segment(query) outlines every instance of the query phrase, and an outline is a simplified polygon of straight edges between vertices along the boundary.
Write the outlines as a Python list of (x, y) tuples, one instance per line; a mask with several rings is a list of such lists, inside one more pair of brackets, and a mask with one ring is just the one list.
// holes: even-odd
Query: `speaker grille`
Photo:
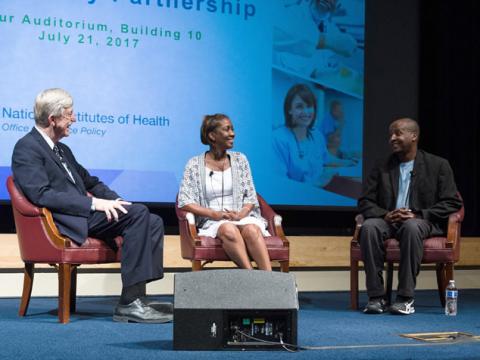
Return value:
[(255, 270), (248, 270), (233, 269), (229, 270), (211, 270), (176, 274), (174, 284), (175, 290), (174, 305), (175, 309), (294, 309), (298, 309), (298, 301), (297, 290), (293, 274)]

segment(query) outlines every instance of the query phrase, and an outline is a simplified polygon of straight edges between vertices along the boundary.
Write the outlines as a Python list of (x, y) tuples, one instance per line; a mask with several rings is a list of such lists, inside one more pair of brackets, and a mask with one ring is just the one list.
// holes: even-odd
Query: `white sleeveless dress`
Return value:
[[(207, 167), (205, 167), (206, 185), (206, 199), (209, 208), (217, 211), (232, 210), (233, 198), (232, 173), (231, 167), (223, 171), (214, 171)], [(228, 222), (237, 225), (255, 224), (259, 227), (264, 236), (270, 236), (269, 232), (266, 229), (265, 223), (259, 219), (250, 215), (249, 215), (238, 221), (223, 220), (215, 221), (217, 220), (208, 219), (199, 230), (198, 235), (205, 236), (216, 237), (218, 229), (222, 224)]]

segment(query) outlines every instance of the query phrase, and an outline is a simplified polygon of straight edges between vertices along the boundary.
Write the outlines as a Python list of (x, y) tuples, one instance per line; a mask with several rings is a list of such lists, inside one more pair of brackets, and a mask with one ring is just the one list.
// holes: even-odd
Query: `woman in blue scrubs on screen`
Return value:
[(241, 268), (252, 269), (250, 258), (255, 261), (259, 269), (271, 271), (271, 264), (263, 236), (269, 236), (266, 220), (261, 217), (259, 206), (248, 160), (245, 155), (239, 152), (229, 151), (233, 146), (233, 142), (235, 135), (231, 120), (224, 114), (205, 115), (201, 128), (201, 139), (202, 143), (209, 146), (209, 150), (190, 159), (186, 165), (178, 196), (178, 206), (184, 210), (193, 213), (196, 217), (199, 236), (219, 237), (225, 251), (234, 262)]
[(315, 128), (315, 124), (317, 115), (317, 103), (315, 95), (307, 85), (303, 84), (295, 84), (288, 92), (284, 101), (284, 109), (285, 125), (273, 132), (273, 147), (278, 160), (277, 167), (282, 174), (293, 180), (301, 182), (309, 183), (315, 186), (322, 187), (328, 184), (337, 171), (330, 169), (325, 169), (325, 164), (334, 162), (327, 149), (324, 136), (321, 132)]

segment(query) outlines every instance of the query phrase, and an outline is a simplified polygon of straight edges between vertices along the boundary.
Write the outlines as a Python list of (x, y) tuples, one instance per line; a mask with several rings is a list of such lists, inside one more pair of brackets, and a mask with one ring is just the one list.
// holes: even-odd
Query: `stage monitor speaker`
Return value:
[(297, 345), (298, 294), (293, 274), (255, 270), (246, 270), (232, 269), (230, 270), (210, 270), (176, 274), (174, 282), (174, 325), (173, 346), (175, 350), (268, 349), (279, 349), (281, 342)]

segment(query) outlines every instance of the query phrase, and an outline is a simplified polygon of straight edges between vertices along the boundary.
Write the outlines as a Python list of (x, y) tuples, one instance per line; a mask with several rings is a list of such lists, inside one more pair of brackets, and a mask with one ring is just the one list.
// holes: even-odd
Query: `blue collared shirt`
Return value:
[(409, 189), (411, 181), (411, 177), (413, 170), (414, 164), (414, 160), (411, 161), (400, 163), (399, 189), (397, 197), (396, 206), (397, 209), (402, 208), (409, 208)]

